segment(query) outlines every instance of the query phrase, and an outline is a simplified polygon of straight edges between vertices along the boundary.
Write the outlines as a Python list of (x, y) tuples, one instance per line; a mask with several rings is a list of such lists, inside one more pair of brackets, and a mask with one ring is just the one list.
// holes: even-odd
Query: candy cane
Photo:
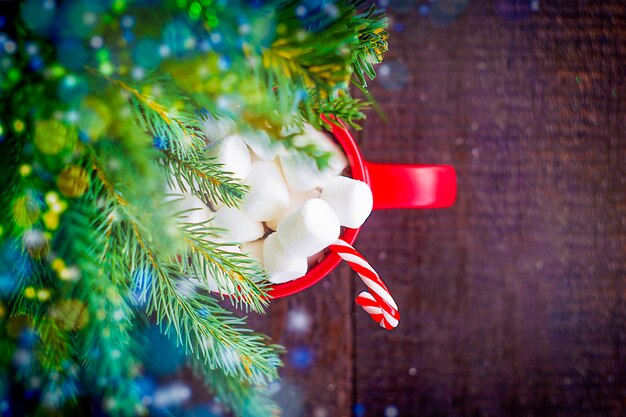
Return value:
[(397, 306), (388, 289), (374, 269), (365, 259), (361, 254), (345, 241), (339, 239), (328, 247), (329, 249), (338, 255), (349, 264), (349, 265), (359, 276), (371, 292), (363, 291), (357, 296), (355, 301), (371, 316), (373, 320), (379, 323), (381, 327), (390, 330), (394, 328), (398, 325), (400, 316)]

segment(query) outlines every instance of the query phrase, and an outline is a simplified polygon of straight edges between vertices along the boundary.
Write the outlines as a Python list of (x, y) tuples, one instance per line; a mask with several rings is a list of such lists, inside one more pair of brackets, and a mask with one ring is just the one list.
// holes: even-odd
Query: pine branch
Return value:
[[(110, 218), (107, 222), (119, 223), (128, 222), (140, 228), (148, 238), (158, 246), (159, 251), (163, 256), (172, 257), (184, 252), (184, 246), (176, 236), (176, 223), (173, 217), (173, 210), (168, 210), (168, 204), (164, 201), (165, 195), (165, 179), (164, 170), (158, 161), (159, 152), (155, 149), (143, 146), (138, 149), (128, 149), (122, 146), (109, 149), (92, 147), (87, 148), (88, 152), (89, 164), (93, 172), (92, 182), (94, 186), (90, 188), (89, 198), (101, 204), (103, 209), (107, 208), (110, 212)], [(105, 168), (108, 160), (121, 152), (127, 154), (123, 171), (131, 178), (149, 178), (145, 181), (130, 181), (125, 177), (120, 178), (111, 174), (111, 170)], [(120, 245), (129, 253), (128, 242), (121, 241)], [(101, 232), (112, 233), (104, 230), (105, 224), (101, 224)], [(148, 155), (148, 160), (144, 161), (144, 154)], [(131, 156), (139, 154), (134, 161)], [(130, 267), (130, 271), (134, 271), (134, 267)]]
[(269, 381), (277, 378), (277, 367), (281, 364), (274, 347), (267, 344), (264, 336), (252, 333), (245, 327), (245, 320), (235, 317), (228, 311), (219, 306), (214, 298), (198, 293), (186, 293), (184, 282), (176, 278), (179, 274), (179, 265), (157, 263), (155, 256), (135, 228), (134, 234), (144, 256), (144, 269), (151, 267), (154, 277), (147, 309), (148, 314), (155, 314), (156, 319), (165, 334), (175, 337), (177, 343), (200, 358), (211, 369), (223, 369), (226, 374), (257, 384), (265, 384)]
[[(268, 286), (267, 275), (258, 263), (245, 256), (220, 249), (223, 243), (217, 244), (221, 234), (221, 229), (210, 228), (197, 224), (182, 223), (178, 225), (179, 229), (180, 239), (170, 234), (166, 252), (163, 246), (154, 251), (162, 258), (171, 259), (184, 252), (189, 256), (182, 258), (179, 272), (203, 283), (206, 290), (209, 278), (214, 278), (221, 290), (230, 292), (234, 291), (237, 297), (229, 297), (235, 306), (242, 305), (262, 313), (267, 303), (266, 290)], [(147, 216), (125, 198), (106, 177), (101, 165), (94, 156), (92, 165), (95, 170), (96, 185), (99, 185), (100, 194), (94, 193), (93, 197), (106, 203), (107, 199), (102, 199), (102, 193), (107, 194), (112, 203), (109, 203), (110, 217), (116, 217), (118, 221), (125, 220), (139, 235), (154, 236), (155, 234), (141, 218)], [(136, 249), (129, 245), (131, 240), (120, 239), (124, 242), (124, 251), (130, 258), (130, 273), (143, 267)], [(173, 228), (176, 214), (172, 213), (172, 218), (159, 224), (160, 229), (169, 222)], [(110, 235), (111, 230), (101, 230), (101, 234)], [(172, 248), (180, 248), (177, 253)]]
[(368, 108), (369, 104), (358, 99), (355, 99), (347, 95), (343, 95), (322, 104), (315, 111), (320, 115), (333, 115), (338, 119), (347, 123), (356, 130), (360, 130), (361, 128), (354, 120), (360, 120), (366, 118), (362, 111), (363, 110)]
[[(3, 166), (0, 170), (0, 182), (3, 186), (3, 191), (0, 195), (0, 226), (2, 230), (0, 237), (4, 234), (9, 234), (13, 233), (15, 224), (12, 220), (12, 212), (8, 209), (13, 206), (14, 201), (21, 191), (18, 169), (20, 162), (23, 162), (22, 155), (25, 141), (20, 138), (16, 135), (12, 135), (0, 142), (0, 166)], [(10, 122), (8, 115), (5, 111), (5, 105), (0, 104), (0, 112), (5, 117), (0, 117), (0, 126), (7, 126)], [(4, 101), (0, 99), (0, 103)]]
[(387, 51), (388, 47), (387, 40), (389, 35), (386, 29), (388, 25), (388, 19), (386, 18), (383, 10), (372, 5), (365, 11), (355, 16), (353, 22), (356, 28), (358, 35), (358, 42), (353, 45), (353, 54), (352, 65), (356, 79), (354, 83), (362, 87), (367, 87), (366, 76), (373, 80), (376, 75), (373, 65), (382, 62), (383, 54)]
[(206, 368), (201, 361), (193, 356), (190, 361), (194, 374), (202, 378), (204, 382), (211, 392), (224, 404), (226, 409), (230, 411), (237, 417), (255, 417), (264, 416), (269, 417), (276, 416), (280, 416), (280, 409), (270, 397), (265, 387), (242, 382), (235, 378), (226, 375), (219, 370), (214, 370)]
[(34, 329), (40, 340), (36, 349), (36, 355), (39, 364), (43, 369), (45, 373), (56, 372), (61, 372), (64, 368), (69, 367), (78, 368), (74, 361), (73, 355), (75, 347), (73, 339), (66, 330), (59, 327), (59, 322), (58, 318), (52, 317), (45, 317), (40, 321), (35, 329)]
[[(153, 137), (162, 153), (161, 161), (176, 182), (178, 188), (201, 197), (208, 197), (211, 201), (223, 203), (231, 207), (239, 206), (247, 190), (246, 186), (240, 184), (229, 172), (225, 172), (213, 159), (208, 157), (204, 150), (206, 141), (199, 117), (194, 117), (189, 110), (165, 106), (152, 97), (139, 91), (120, 80), (104, 77), (116, 86), (127, 92), (140, 128)], [(169, 79), (161, 79), (159, 85), (167, 88), (169, 93), (168, 97), (169, 101), (173, 98), (188, 105), (189, 100), (182, 96)]]
[[(111, 415), (128, 416), (135, 415), (144, 408), (134, 388), (133, 381), (138, 374), (136, 368), (138, 364), (134, 351), (134, 343), (130, 334), (133, 320), (133, 314), (128, 304), (130, 297), (129, 281), (130, 277), (125, 254), (119, 251), (120, 241), (120, 223), (110, 222), (112, 211), (98, 210), (88, 200), (84, 203), (78, 202), (66, 213), (63, 229), (59, 231), (56, 248), (63, 257), (80, 268), (81, 276), (74, 288), (74, 297), (84, 303), (85, 313), (74, 313), (72, 327), (78, 331), (78, 348), (86, 378), (97, 393), (103, 396), (104, 406)], [(108, 229), (102, 234), (103, 227)]]
[[(204, 153), (197, 153), (195, 161), (180, 158), (174, 153), (166, 149), (162, 150), (164, 156), (161, 160), (166, 169), (170, 173), (169, 177), (170, 185), (174, 185), (183, 191), (199, 196), (205, 201), (209, 200), (217, 203), (222, 202), (230, 207), (238, 207), (241, 203), (248, 189), (248, 187), (238, 182), (233, 178), (231, 173), (226, 172), (221, 169), (221, 165), (216, 163)], [(171, 183), (175, 180), (175, 184)]]
[(210, 227), (199, 227), (195, 225), (186, 224), (182, 226), (185, 240), (190, 248), (189, 256), (182, 261), (182, 273), (196, 278), (207, 287), (210, 277), (214, 279), (222, 294), (230, 294), (229, 299), (235, 306), (242, 304), (258, 312), (262, 313), (268, 304), (267, 291), (270, 287), (267, 274), (259, 262), (245, 255), (227, 250), (231, 245), (216, 242), (222, 230)]
[[(134, 113), (140, 128), (154, 138), (165, 142), (165, 146), (173, 152), (178, 158), (194, 160), (196, 153), (204, 148), (205, 141), (201, 134), (202, 128), (197, 119), (186, 114), (173, 105), (169, 107), (160, 103), (148, 94), (144, 93), (120, 80), (106, 76), (91, 68), (91, 72), (102, 77), (128, 94), (128, 99), (135, 109)], [(175, 91), (170, 90), (165, 96), (169, 100), (185, 103), (186, 99)], [(159, 80), (160, 85), (167, 85), (168, 81), (166, 78)], [(149, 86), (145, 82), (144, 87)]]
[[(0, 79), (0, 133), (0, 164), (5, 168), (0, 174), (5, 190), (0, 197), (0, 235), (4, 245), (22, 246), (20, 256), (11, 260), (17, 280), (7, 310), (31, 323), (39, 339), (34, 351), (37, 361), (22, 373), (42, 378), (44, 402), (59, 409), (39, 408), (40, 415), (68, 415), (60, 401), (75, 396), (76, 366), (79, 361), (94, 396), (103, 397), (108, 414), (129, 415), (144, 411), (133, 388), (137, 370), (130, 331), (136, 317), (129, 306), (138, 292), (149, 315), (155, 318), (164, 332), (192, 353), (191, 362), (213, 390), (239, 416), (268, 416), (277, 412), (261, 386), (277, 376), (279, 347), (268, 345), (268, 339), (245, 328), (245, 321), (235, 317), (205, 291), (213, 279), (235, 306), (262, 312), (267, 305), (267, 277), (260, 265), (219, 242), (220, 231), (205, 224), (180, 223), (164, 200), (166, 183), (199, 197), (237, 207), (247, 190), (204, 153), (206, 138), (198, 109), (226, 115), (243, 131), (261, 129), (324, 166), (328, 155), (313, 146), (296, 147), (282, 132), (284, 127), (305, 120), (320, 128), (320, 114), (331, 114), (352, 125), (362, 117), (363, 102), (349, 98), (349, 81), (363, 90), (387, 46), (386, 19), (372, 8), (357, 12), (364, 3), (284, 1), (235, 8), (222, 2), (185, 4), (166, 2), (151, 20), (144, 11), (153, 6), (130, 4), (124, 12), (136, 17), (133, 32), (138, 38), (153, 36), (155, 24), (168, 23), (185, 9), (186, 23), (198, 40), (209, 37), (208, 27), (225, 36), (220, 46), (206, 54), (203, 48), (173, 50), (174, 59), (165, 59), (143, 83), (127, 82), (131, 68), (143, 67), (134, 53), (107, 48), (87, 52), (86, 61), (93, 65), (111, 63), (116, 76), (85, 77), (84, 71), (57, 66), (58, 40), (43, 33), (33, 34), (15, 12), (20, 29), (8, 33), (16, 42), (11, 75)], [(72, 132), (72, 139), (60, 132), (45, 132), (43, 136), (60, 136), (51, 149), (34, 136), (40, 121), (64, 123)], [(89, 180), (85, 193), (60, 188), (60, 170), (80, 168), (79, 182)], [(5, 325), (0, 322), (0, 353), (4, 370), (10, 369), (15, 342), (7, 342)], [(104, 21), (94, 28), (104, 40), (119, 39), (124, 29), (114, 21)], [(70, 207), (62, 215), (42, 202), (53, 191)], [(53, 263), (66, 262), (80, 274), (79, 280), (66, 282)], [(30, 43), (38, 48), (45, 70), (31, 69)], [(251, 23), (248, 35), (241, 31), (242, 17)], [(68, 308), (73, 313), (64, 318), (61, 313)], [(62, 178), (67, 185), (77, 178)], [(296, 13), (303, 4), (307, 13)], [(266, 26), (275, 29), (261, 35)], [(51, 213), (60, 217), (50, 223)]]
[[(102, 173), (96, 177), (102, 184), (101, 189), (109, 194), (109, 198), (117, 204), (116, 210), (120, 210), (127, 225), (116, 229), (121, 234), (118, 238), (131, 275), (134, 276), (137, 270), (153, 276), (148, 298), (147, 311), (149, 315), (154, 314), (164, 333), (175, 338), (177, 343), (200, 358), (212, 369), (223, 368), (225, 373), (258, 384), (277, 378), (277, 367), (281, 364), (274, 347), (268, 345), (265, 337), (252, 333), (244, 327), (245, 321), (235, 317), (228, 311), (219, 306), (214, 298), (203, 294), (184, 291), (189, 287), (183, 277), (184, 273), (181, 262), (174, 257), (161, 254), (159, 250), (152, 247), (153, 240), (145, 238), (151, 234), (133, 214), (132, 206), (117, 193)], [(251, 299), (255, 293), (251, 291), (246, 294), (246, 299)], [(203, 246), (197, 245), (191, 252), (199, 252)], [(195, 266), (194, 270), (202, 270), (201, 266)], [(255, 294), (260, 294), (258, 285)], [(208, 258), (210, 254), (202, 256)]]

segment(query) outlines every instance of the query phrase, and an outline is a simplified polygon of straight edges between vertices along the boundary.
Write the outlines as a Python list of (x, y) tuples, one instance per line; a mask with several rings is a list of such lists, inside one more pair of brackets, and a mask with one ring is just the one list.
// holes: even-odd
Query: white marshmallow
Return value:
[(290, 281), (305, 275), (307, 271), (307, 258), (303, 256), (297, 256), (287, 253), (279, 241), (277, 233), (272, 233), (265, 239), (263, 247), (263, 263), (270, 276), (269, 281), (273, 283), (278, 284)]
[(237, 209), (228, 207), (221, 207), (215, 214), (212, 224), (216, 227), (222, 228), (228, 230), (223, 235), (224, 241), (229, 241), (243, 243), (254, 241), (262, 237), (264, 233), (264, 229), (262, 223), (252, 220), (243, 212)]
[(252, 151), (250, 152), (251, 156), (251, 163), (254, 163), (258, 161), (262, 161), (263, 159), (260, 158), (257, 154)]
[(289, 194), (285, 183), (279, 169), (274, 163), (265, 161), (257, 161), (251, 166), (250, 173), (244, 182), (250, 189), (243, 203), (243, 211), (252, 219), (256, 221), (266, 221), (275, 218), (287, 208), (289, 204)]
[(194, 223), (194, 224), (207, 222), (214, 216), (214, 212), (202, 201), (197, 197), (193, 195), (185, 195), (181, 198), (177, 197), (176, 204), (177, 211), (187, 211), (180, 216), (187, 223)]
[(264, 240), (260, 239), (255, 241), (249, 242), (241, 245), (241, 249), (242, 253), (247, 253), (251, 257), (257, 259), (262, 263), (263, 257), (263, 250)]
[(340, 225), (337, 217), (330, 206), (324, 200), (317, 198), (313, 198), (304, 203), (300, 208), (284, 218), (278, 225), (277, 230), (278, 237), (283, 247), (291, 254), (301, 256), (310, 256), (320, 251), (335, 241), (339, 237), (340, 231)]
[(207, 154), (212, 157), (216, 158), (216, 162), (222, 164), (222, 169), (231, 173), (236, 179), (243, 180), (248, 176), (251, 164), (250, 153), (244, 141), (237, 135), (230, 135), (209, 145), (206, 150)]
[(296, 147), (303, 147), (311, 145), (315, 146), (322, 151), (330, 152), (331, 155), (328, 161), (328, 166), (321, 170), (318, 167), (314, 159), (302, 153), (295, 150), (286, 150), (280, 154), (280, 162), (289, 188), (295, 191), (306, 191), (318, 187), (324, 187), (327, 182), (333, 177), (339, 175), (343, 169), (347, 166), (347, 160), (339, 146), (334, 143), (330, 137), (323, 133), (316, 130), (311, 125), (305, 125), (304, 133), (293, 138), (293, 142)]
[(241, 135), (241, 137), (259, 159), (267, 161), (271, 161), (276, 158), (281, 147), (281, 143), (271, 139), (267, 132), (260, 130), (248, 132)]
[(273, 219), (266, 222), (266, 226), (272, 230), (276, 231), (278, 225), (283, 218), (296, 210), (305, 203), (308, 199), (319, 197), (320, 193), (316, 188), (312, 190), (303, 192), (290, 192), (290, 201), (289, 205), (280, 215)]
[(208, 113), (203, 116), (202, 123), (203, 132), (209, 143), (211, 143), (222, 139), (233, 133), (236, 129), (236, 123), (232, 119), (224, 117), (218, 117)]
[(350, 228), (358, 228), (363, 224), (372, 211), (373, 203), (373, 197), (370, 187), (364, 182), (343, 176), (339, 176), (330, 180), (323, 189), (320, 197), (330, 205), (339, 219), (341, 225)]

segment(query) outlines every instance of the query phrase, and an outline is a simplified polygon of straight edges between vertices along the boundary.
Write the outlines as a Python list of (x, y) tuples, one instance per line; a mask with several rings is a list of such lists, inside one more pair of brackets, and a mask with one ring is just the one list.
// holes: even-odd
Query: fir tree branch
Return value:
[(40, 340), (36, 349), (36, 354), (39, 363), (46, 373), (53, 372), (60, 372), (65, 367), (71, 366), (77, 367), (72, 357), (75, 348), (73, 338), (69, 335), (67, 331), (59, 327), (57, 321), (49, 317), (46, 317), (39, 321), (35, 330)]
[[(186, 253), (188, 257), (183, 257), (180, 263), (181, 273), (195, 279), (204, 284), (203, 289), (207, 288), (209, 278), (214, 278), (219, 288), (225, 292), (234, 292), (236, 296), (229, 298), (235, 306), (242, 305), (261, 313), (268, 304), (266, 291), (269, 286), (267, 275), (259, 263), (246, 256), (221, 249), (225, 244), (217, 243), (221, 234), (221, 229), (211, 228), (198, 224), (183, 223), (179, 225), (181, 236), (180, 253)], [(117, 209), (111, 208), (110, 218), (117, 217), (121, 214), (135, 232), (136, 237), (143, 235), (152, 235), (140, 219), (137, 209), (120, 194), (106, 177), (100, 164), (94, 158), (93, 167), (97, 181), (115, 204), (120, 205)], [(143, 260), (139, 260), (137, 252), (128, 247), (124, 250), (130, 255), (131, 271), (141, 269)], [(111, 233), (110, 229), (102, 232), (108, 237)], [(129, 244), (130, 240), (125, 240), (125, 245)], [(171, 258), (167, 253), (165, 259)], [(170, 242), (176, 242), (171, 237)]]
[(165, 335), (174, 336), (178, 344), (193, 353), (212, 369), (222, 368), (224, 373), (257, 384), (265, 384), (269, 381), (277, 378), (277, 368), (280, 364), (280, 360), (276, 354), (275, 348), (267, 344), (265, 337), (252, 333), (244, 327), (245, 321), (235, 317), (228, 311), (219, 306), (214, 298), (197, 293), (185, 294), (175, 277), (179, 275), (179, 266), (175, 264), (168, 265), (157, 262), (155, 253), (151, 251), (137, 229), (133, 227), (133, 233), (145, 258), (145, 269), (150, 268), (155, 277), (147, 307), (148, 314), (154, 314)]
[[(0, 195), (0, 205), (3, 209), (0, 212), (0, 227), (2, 227), (2, 234), (14, 234), (16, 224), (13, 220), (12, 211), (8, 208), (12, 207), (16, 198), (22, 189), (18, 170), (19, 164), (22, 160), (23, 148), (26, 141), (16, 135), (11, 135), (0, 143), (0, 165), (2, 168), (0, 171), (0, 182), (3, 186), (3, 191)], [(0, 118), (0, 125), (7, 126), (10, 122), (7, 112), (5, 110), (6, 102), (0, 105), (0, 113), (3, 115)], [(0, 104), (4, 101), (0, 99)]]
[[(85, 313), (72, 312), (75, 316), (71, 324), (78, 332), (78, 350), (84, 366), (85, 376), (95, 390), (103, 396), (104, 406), (111, 415), (132, 416), (143, 411), (144, 407), (134, 388), (133, 381), (138, 374), (136, 369), (138, 365), (134, 350), (134, 342), (130, 334), (133, 318), (133, 314), (128, 304), (130, 297), (129, 281), (130, 277), (125, 253), (119, 251), (122, 235), (119, 223), (110, 221), (112, 212), (98, 209), (88, 202), (83, 203), (78, 202), (66, 213), (63, 229), (59, 233), (56, 246), (60, 255), (80, 268), (81, 275), (74, 289), (74, 298), (84, 303)], [(108, 230), (102, 235), (103, 224)], [(109, 205), (109, 211), (115, 207)]]
[[(79, 361), (93, 396), (103, 397), (107, 414), (130, 415), (144, 411), (133, 388), (137, 370), (130, 332), (136, 317), (129, 307), (136, 291), (147, 301), (145, 307), (166, 333), (193, 354), (190, 360), (213, 390), (239, 416), (269, 416), (277, 411), (260, 386), (277, 377), (278, 351), (267, 339), (246, 329), (244, 320), (235, 317), (205, 291), (212, 277), (223, 294), (233, 292), (233, 305), (261, 312), (267, 304), (265, 273), (257, 262), (235, 253), (219, 241), (219, 229), (179, 222), (163, 200), (165, 182), (203, 198), (237, 207), (247, 190), (204, 153), (207, 136), (196, 110), (205, 109), (232, 117), (241, 131), (260, 129), (289, 146), (289, 137), (281, 138), (283, 127), (303, 118), (320, 128), (319, 114), (331, 114), (356, 127), (364, 104), (348, 97), (350, 80), (362, 90), (387, 46), (386, 19), (372, 8), (358, 11), (366, 2), (306, 2), (306, 13), (295, 13), (302, 1), (288, 0), (257, 7), (228, 7), (223, 3), (202, 4), (201, 18), (185, 22), (198, 40), (209, 37), (208, 8), (216, 17), (225, 40), (212, 52), (173, 50), (176, 59), (165, 59), (144, 82), (127, 82), (130, 68), (143, 67), (133, 52), (108, 49), (115, 76), (84, 77), (84, 72), (57, 65), (58, 40), (44, 33), (33, 34), (26, 24), (8, 34), (18, 43), (11, 62), (18, 77), (0, 77), (0, 144), (1, 181), (6, 188), (0, 197), (0, 236), (5, 244), (21, 246), (21, 255), (13, 260), (16, 283), (6, 311), (23, 316), (37, 334), (34, 366), (24, 371), (43, 380), (42, 398), (59, 409), (39, 408), (40, 415), (66, 415), (59, 393), (74, 397), (75, 368)], [(155, 24), (167, 23), (192, 5), (166, 2), (157, 12), (158, 19), (135, 19), (134, 34), (139, 38), (153, 36)], [(59, 170), (80, 168), (90, 182), (83, 197), (59, 186)], [(44, 120), (65, 123), (75, 135), (70, 140), (58, 132), (43, 132), (43, 137), (59, 135), (48, 143), (37, 139), (35, 125)], [(42, 202), (52, 191), (71, 207), (55, 223), (48, 221), (53, 207)], [(4, 370), (10, 369), (14, 338), (9, 341), (4, 323), (0, 329), (0, 353)], [(103, 39), (119, 39), (124, 29), (113, 20), (93, 27)], [(77, 281), (66, 282), (51, 261), (69, 262), (81, 275)], [(327, 155), (311, 145), (297, 149), (323, 166)], [(37, 47), (44, 71), (33, 70), (29, 43)], [(78, 303), (67, 323), (57, 316), (66, 303)], [(129, 4), (128, 16), (147, 16), (145, 4)], [(84, 57), (91, 66), (102, 62), (101, 49)], [(250, 35), (241, 32), (241, 16), (250, 22)], [(266, 37), (258, 32), (271, 27)], [(14, 8), (16, 20), (20, 21), (18, 8)], [(191, 288), (193, 279), (201, 284)]]
[(362, 111), (363, 110), (368, 108), (369, 104), (358, 99), (355, 99), (347, 95), (343, 95), (321, 104), (316, 110), (319, 115), (333, 115), (338, 119), (347, 123), (356, 130), (361, 130), (361, 127), (354, 120), (360, 120), (366, 118)]
[(213, 278), (222, 294), (232, 294), (228, 297), (235, 306), (242, 304), (258, 312), (263, 312), (268, 303), (267, 292), (270, 286), (266, 272), (258, 261), (245, 255), (234, 252), (228, 251), (229, 246), (223, 243), (218, 243), (220, 229), (187, 224), (182, 226), (185, 241), (190, 249), (189, 256), (181, 262), (183, 273), (197, 278), (205, 287), (209, 285), (208, 278)]
[(210, 369), (204, 366), (202, 362), (192, 356), (190, 363), (195, 375), (201, 377), (208, 388), (225, 406), (227, 410), (231, 411), (236, 417), (257, 417), (261, 416), (272, 417), (276, 417), (280, 416), (280, 410), (276, 403), (271, 399), (265, 387), (247, 383), (243, 383), (236, 378), (226, 375), (219, 370)]
[[(140, 128), (153, 137), (166, 142), (168, 148), (182, 159), (194, 159), (196, 152), (204, 148), (205, 140), (201, 135), (202, 129), (197, 119), (183, 113), (173, 106), (168, 107), (160, 103), (152, 97), (118, 79), (106, 76), (94, 69), (89, 69), (92, 73), (101, 76), (112, 84), (128, 94), (128, 99), (135, 109), (134, 113)], [(184, 103), (185, 99), (176, 92), (170, 90), (166, 96), (170, 100), (180, 100)], [(167, 84), (167, 79), (158, 80), (163, 84)]]
[(175, 185), (183, 191), (200, 196), (203, 200), (207, 200), (218, 203), (222, 202), (230, 207), (238, 207), (241, 203), (248, 189), (248, 187), (238, 182), (233, 178), (231, 173), (224, 172), (219, 164), (216, 163), (204, 153), (198, 154), (195, 161), (191, 161), (179, 158), (176, 154), (164, 148), (162, 161), (165, 167), (170, 174), (170, 183), (175, 180)]
[[(229, 172), (225, 172), (213, 159), (208, 157), (204, 150), (206, 140), (202, 132), (202, 127), (198, 117), (193, 117), (187, 109), (168, 108), (146, 94), (139, 91), (120, 80), (104, 76), (107, 80), (124, 91), (130, 93), (129, 99), (133, 107), (135, 116), (140, 128), (154, 137), (163, 155), (161, 161), (176, 182), (179, 188), (201, 197), (207, 197), (214, 202), (222, 202), (231, 207), (237, 207), (241, 202), (247, 190), (246, 186), (240, 184)], [(166, 86), (171, 95), (187, 104), (189, 100), (180, 95), (169, 79), (161, 79), (159, 84)]]
[[(249, 332), (244, 326), (245, 321), (235, 317), (228, 311), (219, 306), (214, 298), (198, 293), (185, 293), (183, 264), (174, 257), (164, 256), (151, 246), (146, 236), (150, 235), (141, 222), (135, 221), (131, 205), (121, 197), (110, 196), (111, 201), (118, 201), (120, 197), (123, 204), (117, 207), (124, 213), (124, 219), (129, 227), (115, 229), (122, 233), (118, 238), (131, 275), (136, 271), (149, 271), (154, 276), (148, 298), (147, 311), (149, 315), (154, 314), (164, 333), (175, 338), (177, 343), (198, 356), (212, 369), (222, 368), (225, 373), (258, 384), (262, 384), (277, 377), (277, 367), (281, 364), (274, 347), (268, 345), (266, 340), (263, 336)], [(260, 287), (250, 280), (251, 291), (247, 293), (246, 298), (251, 300), (256, 291), (257, 296), (261, 295)], [(102, 189), (110, 194), (114, 188), (103, 175), (96, 176), (103, 182)], [(192, 251), (198, 252), (203, 248), (198, 244)], [(197, 240), (202, 234), (197, 233), (192, 237)], [(195, 270), (203, 269), (196, 265)], [(210, 254), (202, 255), (208, 258)]]
[[(386, 18), (383, 10), (371, 5), (363, 12), (354, 16), (353, 21), (358, 34), (358, 41), (352, 46), (353, 52), (352, 65), (356, 80), (352, 81), (359, 86), (365, 88), (367, 84), (366, 76), (373, 80), (376, 75), (373, 65), (382, 62), (383, 54), (387, 51), (388, 47), (387, 40), (389, 35), (386, 29), (388, 25), (388, 19)], [(365, 2), (361, 1), (354, 6), (358, 7)]]

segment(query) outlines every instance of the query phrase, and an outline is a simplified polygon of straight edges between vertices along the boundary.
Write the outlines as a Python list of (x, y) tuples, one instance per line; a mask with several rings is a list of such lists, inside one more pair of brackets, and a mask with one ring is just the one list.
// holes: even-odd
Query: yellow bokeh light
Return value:
[(30, 287), (25, 288), (24, 291), (24, 296), (29, 299), (31, 299), (35, 298), (36, 294), (36, 292), (34, 288), (29, 286)]
[(17, 133), (21, 133), (25, 128), (25, 125), (23, 121), (18, 119), (19, 120), (15, 120), (13, 124), (14, 129)]
[(19, 167), (19, 173), (22, 177), (26, 177), (32, 173), (32, 168), (31, 166), (27, 164), (24, 164)]
[(72, 146), (77, 140), (77, 131), (67, 126), (58, 120), (51, 119), (49, 120), (41, 120), (36, 122), (34, 137), (33, 141), (38, 150), (45, 154), (54, 155), (62, 151), (64, 148)]
[(59, 226), (59, 218), (58, 214), (52, 211), (48, 211), (43, 214), (42, 218), (45, 225), (47, 229), (52, 230), (56, 230)]
[(42, 302), (49, 300), (51, 295), (49, 290), (47, 289), (42, 289), (37, 292), (37, 298)]
[(52, 261), (51, 266), (54, 271), (58, 272), (64, 268), (65, 268), (65, 264), (64, 260), (60, 258), (57, 258)]
[(46, 203), (50, 206), (58, 202), (59, 198), (59, 194), (53, 191), (49, 191), (51, 192), (46, 193), (45, 198)]

